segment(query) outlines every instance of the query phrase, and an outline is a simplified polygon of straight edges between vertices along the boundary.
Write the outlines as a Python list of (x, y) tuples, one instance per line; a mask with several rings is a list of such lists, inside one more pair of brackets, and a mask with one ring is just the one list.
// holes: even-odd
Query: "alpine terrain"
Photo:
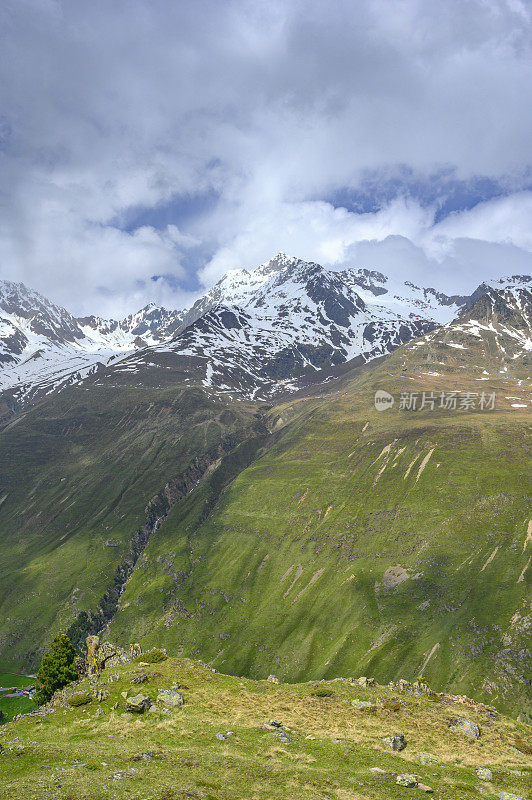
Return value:
[[(0, 668), (10, 672), (33, 672), (54, 635), (65, 631), (81, 653), (90, 634), (124, 646), (135, 640), (144, 649), (163, 647), (175, 657), (198, 659), (226, 674), (262, 681), (272, 673), (285, 682), (332, 680), (338, 676), (371, 675), (382, 686), (391, 681), (420, 679), (439, 692), (463, 694), (525, 720), (532, 712), (531, 592), (532, 562), (531, 462), (532, 354), (532, 284), (530, 276), (490, 277), (469, 296), (450, 296), (360, 268), (335, 272), (282, 254), (254, 270), (233, 270), (185, 312), (149, 307), (124, 320), (78, 319), (20, 284), (0, 283)], [(296, 688), (286, 703), (299, 703)]]

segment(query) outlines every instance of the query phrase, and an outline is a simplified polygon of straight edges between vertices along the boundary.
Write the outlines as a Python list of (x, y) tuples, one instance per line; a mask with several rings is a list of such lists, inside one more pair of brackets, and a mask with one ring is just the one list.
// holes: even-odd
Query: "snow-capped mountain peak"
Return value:
[(232, 269), (186, 311), (167, 310), (151, 303), (122, 320), (107, 320), (94, 316), (78, 319), (21, 284), (0, 282), (0, 392), (10, 397), (11, 406), (82, 379), (98, 369), (103, 378), (109, 369), (114, 381), (120, 373), (141, 375), (154, 370), (173, 370), (179, 380), (196, 382), (256, 398), (269, 396), (297, 385), (298, 380), (354, 359), (364, 363), (461, 316), (485, 296), (499, 319), (510, 307), (525, 320), (530, 312), (530, 277), (515, 275), (482, 283), (470, 296), (449, 296), (433, 288), (390, 278), (378, 271), (362, 268), (332, 269), (281, 253), (253, 269)]

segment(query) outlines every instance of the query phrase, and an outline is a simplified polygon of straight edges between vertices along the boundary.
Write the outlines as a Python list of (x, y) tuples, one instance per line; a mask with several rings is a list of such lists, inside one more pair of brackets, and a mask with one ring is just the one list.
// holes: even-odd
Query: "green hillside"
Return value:
[[(434, 686), (468, 693), (513, 711), (530, 709), (532, 664), (529, 650), (531, 626), (530, 559), (532, 555), (530, 469), (532, 440), (527, 409), (513, 407), (506, 396), (515, 394), (515, 381), (509, 374), (478, 383), (472, 364), (465, 379), (455, 356), (433, 376), (419, 347), (403, 348), (361, 379), (345, 380), (329, 396), (296, 401), (271, 410), (271, 446), (221, 493), (218, 473), (178, 504), (147, 547), (126, 587), (110, 636), (124, 640), (133, 636), (146, 644), (159, 641), (185, 655), (202, 658), (222, 670), (264, 679), (271, 671), (288, 680), (330, 677), (355, 671), (375, 674), (379, 680), (424, 675)], [(374, 390), (407, 391), (480, 391), (498, 392), (496, 410), (391, 410), (378, 413), (373, 406)]]
[[(401, 800), (430, 792), (441, 800), (466, 800), (481, 795), (518, 800), (525, 798), (532, 774), (530, 729), (479, 705), (443, 696), (417, 697), (382, 686), (363, 687), (344, 678), (326, 683), (275, 684), (217, 674), (197, 662), (171, 658), (153, 665), (128, 664), (105, 671), (91, 682), (84, 680), (59, 694), (51, 705), (0, 729), (0, 798), (7, 800), (114, 800), (118, 798), (165, 800)], [(128, 713), (125, 703), (140, 694), (153, 702), (143, 714)], [(184, 704), (179, 707), (168, 707), (159, 690), (181, 694)], [(405, 748), (393, 751), (387, 737), (403, 735)]]
[[(180, 655), (202, 658), (222, 671), (262, 679), (272, 672), (289, 681), (329, 678), (344, 674), (372, 672), (379, 681), (424, 676), (435, 688), (467, 693), (514, 714), (531, 711), (532, 657), (530, 651), (532, 557), (530, 383), (528, 357), (513, 358), (490, 317), (484, 336), (461, 324), (440, 329), (362, 371), (354, 370), (272, 407), (213, 395), (201, 387), (171, 384), (180, 377), (163, 371), (165, 382), (157, 384), (160, 367), (117, 383), (112, 369), (79, 387), (72, 387), (13, 420), (0, 435), (0, 524), (3, 558), (0, 567), (0, 668), (23, 671), (35, 667), (52, 634), (65, 629), (78, 642), (90, 631), (104, 629), (113, 640), (161, 643)], [(373, 405), (376, 389), (392, 393), (397, 402), (381, 413)], [(417, 411), (401, 409), (400, 394), (417, 392)], [(440, 408), (441, 393), (458, 393), (456, 407)], [(497, 394), (494, 406), (480, 409), (480, 393)], [(476, 408), (461, 407), (463, 393), (474, 393)], [(418, 408), (425, 390), (425, 409)]]
[(106, 387), (95, 384), (89, 388), (72, 388), (14, 419), (0, 434), (0, 530), (2, 549), (0, 568), (0, 668), (24, 671), (36, 667), (45, 646), (56, 632), (70, 628), (83, 610), (96, 614), (103, 601), (104, 612), (112, 612), (112, 593), (140, 553), (147, 534), (143, 527), (165, 511), (165, 506), (192, 488), (221, 456), (245, 439), (258, 435), (262, 429), (254, 408), (234, 403), (229, 410), (226, 403), (193, 388)]

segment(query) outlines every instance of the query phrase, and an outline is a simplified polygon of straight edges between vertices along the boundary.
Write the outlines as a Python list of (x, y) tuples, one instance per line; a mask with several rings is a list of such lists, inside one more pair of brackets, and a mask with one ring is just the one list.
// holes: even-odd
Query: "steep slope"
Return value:
[[(356, 378), (339, 378), (325, 397), (297, 398), (270, 410), (271, 447), (220, 493), (217, 471), (194, 493), (177, 504), (149, 544), (126, 585), (119, 610), (110, 627), (111, 638), (137, 638), (146, 644), (158, 642), (205, 660), (222, 670), (264, 678), (272, 671), (288, 680), (329, 677), (352, 672), (373, 673), (381, 680), (424, 675), (434, 687), (464, 692), (515, 711), (530, 707), (532, 538), (530, 465), (532, 454), (530, 416), (532, 384), (527, 364), (530, 293), (523, 288), (516, 293), (500, 291), (478, 300), (464, 318), (399, 349), (378, 366)], [(396, 401), (387, 411), (377, 411), (373, 400), (377, 391), (389, 392)]]
[(195, 487), (224, 455), (236, 450), (242, 466), (248, 463), (256, 441), (260, 443), (262, 425), (254, 407), (233, 403), (231, 407), (197, 389), (174, 385), (164, 390), (140, 385), (133, 389), (106, 389), (94, 386), (91, 392), (74, 386), (12, 421), (0, 434), (0, 529), (1, 533), (0, 586), (0, 667), (11, 666), (15, 672), (34, 668), (52, 632), (71, 628), (73, 638), (83, 638), (89, 630), (100, 629), (114, 610), (122, 585), (147, 541), (175, 501)]

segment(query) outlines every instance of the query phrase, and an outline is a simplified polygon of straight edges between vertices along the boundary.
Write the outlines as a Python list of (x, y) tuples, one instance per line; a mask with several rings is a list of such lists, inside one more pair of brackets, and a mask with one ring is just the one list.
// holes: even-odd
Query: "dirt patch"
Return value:
[(394, 588), (398, 585), (405, 581), (410, 577), (408, 571), (399, 566), (388, 567), (383, 576), (384, 589), (389, 590)]
[(425, 457), (421, 463), (417, 474), (415, 483), (417, 483), (420, 477), (433, 453), (435, 448), (432, 448), (429, 452)]
[(481, 572), (491, 563), (495, 556), (499, 548), (499, 546), (497, 546), (486, 561), (480, 571)]

